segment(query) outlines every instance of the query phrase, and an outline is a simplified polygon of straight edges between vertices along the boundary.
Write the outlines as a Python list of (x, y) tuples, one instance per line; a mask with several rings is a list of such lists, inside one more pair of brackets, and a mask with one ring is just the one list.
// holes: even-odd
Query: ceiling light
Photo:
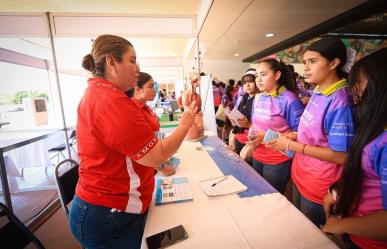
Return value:
[(235, 53), (234, 56), (238, 57), (239, 55), (239, 53)]
[(265, 37), (270, 38), (268, 37), (273, 37), (275, 35), (272, 33), (269, 33), (265, 34)]

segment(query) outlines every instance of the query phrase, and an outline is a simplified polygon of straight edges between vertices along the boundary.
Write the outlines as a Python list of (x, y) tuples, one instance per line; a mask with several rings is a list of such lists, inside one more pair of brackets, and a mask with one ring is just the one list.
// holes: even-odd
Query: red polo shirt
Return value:
[(148, 123), (154, 132), (161, 130), (160, 129), (160, 125), (159, 121), (157, 117), (149, 106), (140, 101), (136, 100), (137, 99), (132, 98), (133, 101), (138, 108), (143, 113), (144, 117), (144, 118)]
[(78, 151), (80, 162), (79, 179), (75, 193), (82, 199), (92, 204), (118, 209), (130, 213), (144, 213), (150, 204), (154, 187), (154, 169), (141, 165), (135, 161), (139, 159), (155, 146), (158, 140), (154, 135), (154, 131), (145, 118), (139, 106), (122, 92), (114, 87), (113, 83), (101, 78), (90, 78), (88, 82), (88, 86), (78, 107), (77, 140)]

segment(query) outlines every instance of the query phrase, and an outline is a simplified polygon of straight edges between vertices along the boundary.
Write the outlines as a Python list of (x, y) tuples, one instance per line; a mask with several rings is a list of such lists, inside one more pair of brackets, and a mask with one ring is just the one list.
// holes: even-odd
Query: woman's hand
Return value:
[(335, 211), (336, 206), (336, 202), (330, 194), (326, 194), (323, 199), (323, 207), (326, 219), (328, 220), (330, 218), (330, 214)]
[(289, 143), (289, 138), (283, 137), (285, 136), (280, 135), (279, 138), (273, 140), (268, 142), (265, 142), (266, 147), (269, 148), (278, 150), (282, 150), (283, 151), (287, 149), (288, 141)]
[(325, 225), (321, 226), (321, 230), (325, 233), (338, 234), (343, 234), (347, 232), (343, 231), (341, 224), (344, 221), (341, 219), (332, 217), (328, 219)]
[(176, 172), (174, 168), (173, 167), (169, 165), (165, 165), (162, 169), (159, 169), (161, 173), (165, 176), (169, 176), (175, 173)]
[(237, 125), (242, 128), (250, 128), (251, 126), (251, 124), (245, 116), (243, 119), (238, 119), (237, 121)]
[(247, 144), (249, 144), (252, 148), (254, 151), (262, 142), (263, 138), (265, 134), (264, 132), (259, 132), (255, 139), (251, 141), (247, 142)]
[(286, 138), (288, 138), (294, 141), (296, 141), (297, 137), (297, 132), (288, 132), (286, 133), (280, 133), (280, 135)]
[(192, 126), (195, 120), (195, 117), (198, 110), (198, 108), (196, 105), (196, 101), (192, 101), (192, 102), (187, 109), (186, 107), (185, 110), (180, 120), (180, 126), (185, 126), (189, 128)]

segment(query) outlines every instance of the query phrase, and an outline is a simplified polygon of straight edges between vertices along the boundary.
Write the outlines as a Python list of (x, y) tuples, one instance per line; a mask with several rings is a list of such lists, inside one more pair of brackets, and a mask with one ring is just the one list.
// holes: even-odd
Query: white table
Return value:
[[(171, 248), (258, 248), (268, 248), (272, 249), (279, 248), (339, 248), (330, 240), (300, 212), (282, 195), (278, 193), (273, 193), (242, 198), (235, 194), (217, 197), (208, 197), (198, 188), (197, 180), (224, 175), (210, 156), (207, 151), (199, 151), (195, 148), (202, 146), (200, 142), (184, 142), (176, 155), (181, 160), (176, 174), (188, 176), (193, 197), (193, 201), (189, 202), (155, 206), (153, 201), (150, 207), (142, 245), (143, 249), (147, 248), (144, 238), (178, 225), (183, 225), (188, 233), (188, 238), (170, 247)], [(257, 180), (261, 180), (259, 175), (256, 175)]]
[(64, 134), (63, 129), (49, 129), (51, 130), (27, 131), (0, 131), (0, 166), (1, 179), (3, 186), (5, 200), (8, 207), (12, 210), (12, 205), (9, 190), (8, 188), (11, 187), (15, 190), (14, 182), (11, 182), (10, 187), (8, 183), (7, 175), (11, 174), (13, 178), (19, 176), (16, 172), (23, 168), (36, 166), (41, 167), (47, 167), (52, 165), (47, 150), (64, 142)]

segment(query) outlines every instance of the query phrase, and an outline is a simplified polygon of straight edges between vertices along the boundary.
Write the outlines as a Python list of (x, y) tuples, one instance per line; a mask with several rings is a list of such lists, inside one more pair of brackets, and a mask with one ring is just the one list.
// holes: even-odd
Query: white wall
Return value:
[[(201, 67), (201, 72), (205, 72), (207, 74), (211, 74), (213, 78), (217, 78), (220, 81), (227, 83), (230, 78), (234, 79), (236, 81), (240, 80), (243, 75), (250, 65), (249, 63), (243, 63), (238, 60), (203, 60)], [(184, 61), (184, 75), (186, 76), (192, 71), (192, 67), (197, 65), (192, 61)]]

